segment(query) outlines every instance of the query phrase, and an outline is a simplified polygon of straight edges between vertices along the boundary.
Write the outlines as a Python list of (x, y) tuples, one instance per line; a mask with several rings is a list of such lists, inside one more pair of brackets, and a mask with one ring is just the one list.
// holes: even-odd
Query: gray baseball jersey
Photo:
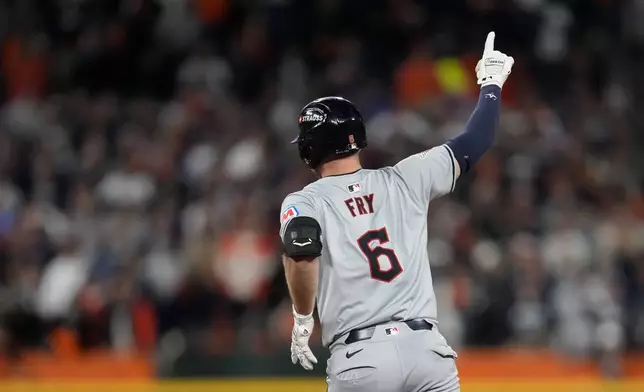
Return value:
[(429, 201), (451, 191), (454, 187), (456, 162), (448, 145), (442, 145), (404, 159), (394, 166), (375, 170), (362, 169), (346, 175), (324, 177), (310, 184), (300, 191), (288, 195), (282, 204), (281, 237), (289, 220), (296, 216), (312, 217), (319, 222), (322, 232), (323, 251), (320, 257), (319, 286), (317, 296), (317, 307), (321, 324), (323, 345), (327, 346), (337, 337), (352, 330), (390, 321), (399, 321), (420, 318), (436, 321), (437, 313), (427, 250), (427, 214)]

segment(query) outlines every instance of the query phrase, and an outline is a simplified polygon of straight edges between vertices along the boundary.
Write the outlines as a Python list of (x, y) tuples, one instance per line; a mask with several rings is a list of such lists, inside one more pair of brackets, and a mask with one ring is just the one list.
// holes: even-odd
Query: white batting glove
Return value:
[(309, 346), (309, 340), (314, 327), (314, 319), (312, 314), (306, 315), (299, 315), (293, 307), (294, 325), (292, 332), (291, 353), (291, 358), (293, 365), (298, 363), (306, 370), (312, 370), (314, 365), (318, 362), (311, 350)]
[(513, 57), (508, 56), (494, 49), (495, 32), (490, 32), (487, 36), (482, 57), (479, 61), (476, 66), (477, 83), (482, 87), (490, 85), (496, 85), (502, 88), (509, 74), (514, 63)]

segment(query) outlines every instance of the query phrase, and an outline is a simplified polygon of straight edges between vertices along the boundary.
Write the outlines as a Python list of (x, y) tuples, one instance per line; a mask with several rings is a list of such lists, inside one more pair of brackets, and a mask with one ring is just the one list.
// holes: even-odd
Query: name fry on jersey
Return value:
[(282, 212), (281, 217), (281, 226), (289, 220), (299, 215), (299, 212), (295, 206), (289, 206)]
[(349, 198), (344, 201), (352, 217), (357, 217), (356, 211), (360, 215), (374, 214), (374, 207), (373, 203), (374, 199), (374, 194), (370, 194), (368, 195), (360, 196)]

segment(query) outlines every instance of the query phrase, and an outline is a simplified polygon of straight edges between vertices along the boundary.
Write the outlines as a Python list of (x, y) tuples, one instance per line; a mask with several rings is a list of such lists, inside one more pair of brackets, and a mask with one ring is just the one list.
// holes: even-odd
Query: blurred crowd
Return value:
[(342, 95), (354, 101), (366, 117), (370, 146), (362, 153), (366, 167), (380, 167), (440, 143), (461, 132), (478, 96), (473, 70), (488, 30), (496, 30), (498, 47), (517, 61), (504, 93), (504, 105), (497, 142), (472, 173), (461, 177), (454, 193), (430, 207), (430, 248), (442, 330), (454, 346), (547, 346), (572, 356), (614, 355), (644, 346), (644, 169), (642, 136), (644, 100), (644, 1), (470, 0), (431, 1), (393, 0), (8, 0), (0, 2), (0, 318), (0, 352), (14, 354), (25, 348), (56, 348), (58, 332), (71, 330), (80, 349), (103, 347), (171, 352), (178, 350), (260, 354), (284, 348), (290, 336), (290, 303), (281, 270), (278, 222), (282, 198), (314, 179), (287, 141), (296, 134), (299, 109), (308, 101), (321, 95)]

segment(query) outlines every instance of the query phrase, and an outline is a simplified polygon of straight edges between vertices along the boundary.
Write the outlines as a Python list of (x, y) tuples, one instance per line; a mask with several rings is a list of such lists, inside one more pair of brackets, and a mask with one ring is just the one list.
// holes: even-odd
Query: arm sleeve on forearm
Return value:
[(467, 172), (483, 155), (492, 145), (494, 141), (500, 112), (501, 100), (501, 88), (495, 85), (482, 87), (477, 105), (466, 125), (464, 132), (447, 142), (447, 144), (453, 152), (455, 158), (459, 164), (462, 173)]

